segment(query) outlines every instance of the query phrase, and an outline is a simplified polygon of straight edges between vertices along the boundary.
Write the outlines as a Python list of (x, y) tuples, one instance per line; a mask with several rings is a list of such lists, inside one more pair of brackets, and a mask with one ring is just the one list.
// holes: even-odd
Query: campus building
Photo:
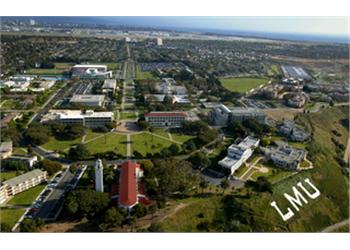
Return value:
[(102, 93), (115, 93), (116, 87), (116, 80), (114, 79), (106, 79), (105, 78), (104, 83), (102, 87)]
[(0, 183), (0, 204), (5, 203), (8, 199), (9, 198), (8, 191), (8, 186), (9, 185), (5, 184), (4, 185)]
[(302, 142), (303, 141), (307, 140), (310, 136), (310, 134), (306, 132), (302, 129), (297, 126), (294, 121), (290, 120), (285, 120), (282, 124), (278, 126), (278, 133), (294, 141)]
[(139, 203), (139, 197), (143, 197), (145, 195), (140, 194), (138, 188), (138, 183), (140, 179), (143, 175), (143, 171), (140, 167), (140, 165), (129, 160), (121, 164), (120, 172), (119, 189), (119, 193), (118, 202), (119, 206), (124, 208), (130, 211), (132, 207)]
[(13, 155), (6, 159), (6, 161), (15, 162), (19, 162), (23, 163), (29, 167), (31, 169), (32, 169), (34, 165), (38, 160), (37, 156), (35, 155)]
[(98, 192), (103, 192), (104, 188), (103, 183), (103, 166), (102, 161), (101, 159), (97, 159), (95, 165), (95, 190)]
[(0, 160), (6, 159), (7, 158), (11, 156), (12, 154), (13, 147), (12, 146), (12, 141), (7, 141), (9, 142), (2, 142), (0, 146)]
[(150, 126), (155, 127), (180, 127), (183, 121), (187, 120), (188, 116), (187, 112), (178, 111), (174, 111), (172, 112), (150, 112), (146, 114), (145, 113), (145, 118), (146, 122), (148, 122)]
[(76, 65), (72, 67), (71, 72), (72, 77), (75, 78), (95, 79), (100, 79), (111, 78), (112, 76), (112, 71), (107, 71), (107, 66), (105, 65)]
[(208, 114), (208, 116), (210, 123), (216, 126), (227, 126), (228, 122), (232, 121), (237, 122), (242, 122), (245, 120), (249, 119), (253, 119), (261, 123), (265, 123), (266, 119), (266, 118), (265, 114), (258, 109), (241, 107), (235, 107), (230, 109), (224, 105), (222, 103), (221, 105), (214, 107)]
[(306, 151), (305, 151), (301, 149), (294, 148), (284, 142), (279, 141), (274, 143), (278, 146), (274, 147), (271, 147), (261, 148), (267, 159), (270, 160), (276, 165), (283, 168), (291, 170), (297, 169), (300, 163), (305, 159), (306, 155)]
[(113, 121), (113, 112), (95, 112), (92, 110), (81, 111), (79, 110), (50, 110), (41, 120), (41, 122), (47, 122), (51, 120), (55, 120), (64, 124), (71, 125), (78, 124), (87, 127), (91, 128), (100, 127), (105, 125)]
[(252, 137), (247, 136), (242, 142), (238, 144), (239, 145), (235, 144), (230, 145), (227, 151), (227, 156), (217, 163), (225, 169), (229, 169), (232, 175), (244, 162), (250, 158), (253, 153), (255, 148), (259, 145), (260, 140)]
[(36, 186), (45, 181), (46, 181), (47, 176), (47, 172), (46, 171), (42, 171), (38, 169), (36, 169), (31, 171), (3, 182), (3, 185), (0, 190), (1, 192), (0, 197), (3, 197), (0, 199), (4, 199), (4, 197), (10, 197)]
[(105, 97), (105, 95), (73, 95), (71, 99), (70, 98), (70, 103), (75, 104), (81, 106), (98, 107), (102, 107), (104, 103)]

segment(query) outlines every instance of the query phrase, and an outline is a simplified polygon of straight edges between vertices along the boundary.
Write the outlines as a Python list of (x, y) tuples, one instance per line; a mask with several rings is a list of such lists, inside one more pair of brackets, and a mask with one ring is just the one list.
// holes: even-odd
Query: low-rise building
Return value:
[(111, 78), (113, 74), (112, 75), (112, 71), (107, 71), (107, 66), (105, 65), (76, 65), (72, 67), (71, 72), (73, 78), (77, 78), (100, 79)]
[(116, 87), (116, 80), (114, 79), (106, 79), (105, 78), (104, 83), (102, 86), (102, 92), (104, 93), (108, 93), (110, 92), (115, 93)]
[(225, 158), (218, 162), (219, 165), (226, 169), (230, 170), (231, 174), (235, 174), (233, 173), (240, 167), (241, 167), (244, 162), (250, 158), (253, 153), (255, 148), (259, 145), (260, 140), (252, 137), (247, 136), (242, 142), (238, 144), (239, 145), (235, 144), (230, 145), (227, 151), (227, 155)]
[(245, 120), (249, 119), (253, 119), (257, 121), (257, 122), (264, 123), (266, 122), (266, 118), (265, 114), (258, 109), (241, 107), (235, 107), (230, 109), (224, 105), (220, 105), (220, 106), (215, 107), (209, 112), (208, 117), (211, 124), (218, 126), (227, 126), (228, 122), (231, 121), (238, 122), (242, 122)]
[(140, 165), (129, 160), (121, 164), (120, 172), (119, 189), (119, 193), (118, 202), (119, 206), (125, 208), (129, 211), (137, 204), (139, 203), (139, 197), (145, 195), (140, 194), (138, 188), (138, 184), (140, 179), (143, 175), (143, 171), (140, 166)]
[(8, 199), (9, 198), (8, 191), (8, 186), (9, 185), (0, 183), (0, 204), (1, 204), (5, 203)]
[(9, 196), (13, 196), (28, 189), (38, 185), (43, 182), (46, 181), (47, 176), (47, 172), (46, 171), (42, 171), (38, 169), (36, 169), (31, 171), (3, 182), (3, 185), (6, 186), (7, 194)]
[(12, 154), (13, 147), (12, 145), (12, 141), (8, 141), (6, 142), (2, 142), (0, 146), (0, 159), (2, 160), (7, 158), (11, 156)]
[(279, 126), (278, 127), (278, 133), (282, 135), (287, 137), (292, 140), (295, 141), (301, 142), (307, 140), (310, 136), (310, 134), (306, 132), (301, 128), (297, 126), (296, 125), (294, 121), (290, 120), (286, 120)]
[(22, 114), (18, 112), (10, 112), (12, 113), (7, 113), (0, 121), (0, 126), (1, 128), (6, 127), (8, 126), (11, 121), (15, 121), (16, 119), (20, 119), (22, 116)]
[(76, 104), (81, 106), (102, 107), (104, 103), (105, 97), (105, 95), (72, 95), (74, 96), (70, 99), (70, 103)]
[(113, 112), (95, 112), (92, 110), (80, 111), (82, 110), (50, 110), (41, 120), (41, 122), (47, 122), (53, 120), (63, 123), (63, 124), (72, 125), (76, 124), (91, 128), (101, 127), (113, 121)]
[(283, 142), (279, 141), (280, 142), (274, 142), (278, 145), (274, 147), (272, 146), (264, 148), (261, 148), (267, 159), (272, 161), (274, 164), (278, 166), (286, 169), (293, 170), (297, 169), (300, 163), (305, 159), (306, 155), (306, 151), (301, 149), (291, 147), (288, 143)]
[(38, 160), (37, 156), (33, 155), (12, 155), (6, 160), (11, 161), (17, 161), (21, 162), (25, 164), (31, 169), (32, 169), (34, 165)]
[(155, 127), (180, 127), (183, 121), (187, 120), (188, 115), (187, 112), (179, 111), (173, 111), (171, 112), (150, 112), (146, 114), (145, 113), (145, 118), (146, 122), (148, 122), (150, 126)]

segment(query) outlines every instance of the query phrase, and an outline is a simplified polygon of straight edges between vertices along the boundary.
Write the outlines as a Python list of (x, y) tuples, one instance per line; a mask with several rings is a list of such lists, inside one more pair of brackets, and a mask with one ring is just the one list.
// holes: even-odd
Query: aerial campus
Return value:
[[(196, 33), (167, 30), (72, 23), (62, 21), (50, 22), (28, 18), (3, 18), (1, 28), (1, 49), (0, 110), (1, 140), (0, 219), (2, 232), (318, 232), (349, 217), (349, 202), (349, 48), (347, 44), (242, 37), (204, 33)], [(349, 225), (342, 225), (337, 231), (349, 231)], [(290, 201), (294, 191), (299, 203)], [(288, 209), (293, 211), (293, 216), (283, 216)], [(294, 186), (305, 192), (296, 193)]]

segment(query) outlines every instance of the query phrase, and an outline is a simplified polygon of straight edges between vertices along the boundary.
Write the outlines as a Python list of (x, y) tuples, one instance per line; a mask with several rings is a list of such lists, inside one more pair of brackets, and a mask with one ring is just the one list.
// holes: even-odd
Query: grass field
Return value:
[(132, 135), (131, 138), (131, 147), (132, 151), (136, 150), (144, 156), (148, 153), (152, 153), (152, 154), (160, 152), (163, 148), (168, 147), (172, 144), (169, 140), (162, 139), (156, 136), (152, 136), (151, 134), (145, 133), (141, 133), (143, 134)]
[(14, 196), (7, 204), (14, 205), (28, 206), (32, 204), (32, 203), (37, 197), (44, 188), (45, 188), (46, 184), (41, 184), (37, 186), (36, 186), (25, 191)]
[(245, 164), (239, 168), (235, 171), (234, 176), (238, 177), (239, 178), (248, 170), (248, 166)]
[(85, 138), (85, 142), (93, 139), (103, 135), (103, 133), (98, 133), (90, 131), (86, 134)]
[(20, 108), (20, 104), (19, 104), (18, 100), (14, 99), (9, 99), (5, 100), (2, 100), (0, 108), (5, 109), (13, 109)]
[[(332, 130), (336, 130), (342, 135), (337, 138), (339, 142), (345, 145), (349, 134), (347, 130), (340, 124), (340, 120), (348, 117), (348, 107), (334, 107), (326, 109), (319, 113), (301, 114), (297, 119), (313, 128), (313, 141), (308, 145), (314, 151), (315, 161), (313, 170), (303, 171), (297, 174), (282, 180), (273, 185), (273, 193), (257, 193), (248, 199), (239, 199), (243, 202), (251, 209), (254, 215), (255, 221), (249, 224), (257, 231), (280, 231), (303, 232), (314, 232), (319, 231), (328, 226), (349, 217), (348, 203), (349, 205), (349, 186), (347, 177), (341, 172), (341, 168), (334, 159), (335, 153), (335, 146), (331, 141), (332, 135)], [(321, 194), (318, 198), (314, 200), (308, 199), (308, 204), (305, 204), (295, 216), (285, 223), (278, 214), (270, 205), (271, 201), (276, 201), (279, 207), (284, 211), (290, 205), (283, 195), (285, 193), (292, 194), (291, 188), (299, 182), (304, 182), (305, 178), (309, 178), (312, 183), (320, 190)], [(279, 178), (287, 173), (281, 171)], [(276, 181), (270, 178), (271, 183)]]
[(120, 115), (120, 120), (133, 120), (137, 118), (136, 115), (136, 113), (132, 112), (121, 112)]
[(13, 149), (13, 154), (16, 155), (26, 155), (27, 153), (27, 149), (25, 148), (20, 147), (16, 147), (14, 148)]
[(124, 156), (126, 155), (126, 137), (125, 135), (121, 135), (114, 133), (109, 133), (95, 140), (93, 140), (85, 144), (87, 148), (91, 154), (101, 153), (109, 151), (115, 151), (120, 154)]
[(1, 181), (8, 180), (12, 178), (16, 177), (16, 171), (12, 171), (2, 172), (1, 170), (0, 175), (0, 179)]
[(61, 140), (57, 140), (56, 138), (52, 137), (49, 141), (41, 146), (42, 147), (47, 150), (52, 151), (63, 151), (67, 150), (71, 147), (80, 143), (82, 138), (78, 138), (74, 140), (69, 140), (65, 141)]
[(67, 70), (60, 68), (62, 69), (55, 68), (49, 69), (33, 68), (26, 71), (27, 74), (48, 75), (57, 75), (62, 74)]
[(12, 228), (16, 223), (25, 211), (25, 209), (16, 209), (4, 208), (0, 208), (0, 223), (3, 223), (8, 225)]
[(154, 77), (152, 73), (150, 72), (148, 72), (138, 71), (136, 75), (136, 79), (143, 80), (150, 79), (154, 79)]
[(167, 232), (198, 232), (197, 225), (201, 222), (211, 222), (214, 218), (216, 213), (219, 207), (220, 196), (212, 196), (212, 197), (202, 198), (192, 198), (181, 200), (180, 202), (185, 204), (184, 207), (175, 212), (175, 213), (164, 220), (161, 224), (162, 229)]
[(187, 135), (174, 133), (171, 133), (173, 140), (183, 143), (190, 139), (194, 138), (194, 136)]
[(262, 84), (266, 84), (269, 80), (265, 78), (228, 78), (226, 79), (220, 79), (221, 82), (223, 87), (230, 91), (244, 93), (250, 91), (250, 90), (255, 88)]

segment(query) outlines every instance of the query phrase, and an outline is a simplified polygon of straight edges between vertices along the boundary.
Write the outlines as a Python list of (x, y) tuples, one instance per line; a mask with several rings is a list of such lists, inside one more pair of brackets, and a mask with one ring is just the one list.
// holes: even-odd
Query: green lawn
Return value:
[(57, 140), (56, 138), (52, 137), (48, 142), (40, 146), (47, 150), (52, 151), (63, 151), (67, 150), (71, 147), (73, 146), (81, 143), (82, 138), (78, 138), (74, 140), (69, 140), (65, 141), (61, 140)]
[(150, 79), (154, 79), (154, 77), (152, 73), (150, 72), (148, 72), (138, 71), (136, 77), (136, 79), (143, 80)]
[(308, 162), (304, 160), (300, 163), (300, 167), (301, 169), (305, 168), (309, 168), (310, 166), (309, 162)]
[(12, 228), (17, 222), (25, 211), (25, 209), (16, 209), (4, 208), (0, 208), (0, 223), (3, 223), (8, 225)]
[(221, 81), (223, 87), (230, 91), (244, 93), (252, 89), (257, 87), (262, 84), (267, 84), (268, 80), (269, 79), (263, 78), (230, 78), (224, 79), (224, 78), (219, 80)]
[(152, 133), (168, 138), (169, 138), (168, 133), (165, 129), (161, 128), (152, 128)]
[(121, 112), (120, 115), (120, 120), (132, 120), (136, 119), (136, 113), (132, 112)]
[(14, 148), (13, 149), (13, 154), (16, 155), (26, 155), (27, 153), (27, 149), (25, 148), (20, 147), (16, 147)]
[(17, 205), (28, 206), (32, 204), (32, 203), (37, 197), (44, 188), (45, 188), (46, 184), (41, 184), (37, 186), (36, 186), (25, 191), (16, 195), (12, 198), (11, 198), (7, 204), (13, 205)]
[(16, 177), (16, 171), (12, 171), (2, 172), (1, 170), (0, 177), (1, 177), (0, 179), (1, 181), (8, 180), (12, 178)]
[(37, 68), (33, 68), (26, 71), (27, 74), (48, 75), (55, 75), (62, 74), (66, 71), (68, 71), (65, 69), (59, 68), (45, 69)]
[(5, 100), (2, 100), (0, 108), (5, 109), (13, 109), (20, 108), (21, 105), (19, 104), (18, 100), (14, 99), (9, 99)]
[(162, 229), (167, 232), (198, 232), (197, 225), (201, 222), (210, 222), (214, 219), (216, 214), (219, 207), (220, 196), (214, 196), (206, 198), (191, 198), (178, 201), (185, 204), (185, 206), (177, 211), (176, 213), (169, 217), (164, 220), (161, 224)]
[(239, 178), (248, 170), (248, 166), (246, 164), (242, 164), (244, 165), (242, 166), (235, 171), (234, 176), (238, 177)]
[(91, 154), (101, 153), (109, 151), (115, 151), (120, 154), (124, 156), (126, 155), (126, 137), (125, 135), (121, 135), (114, 133), (109, 133), (95, 140), (93, 140), (85, 144), (87, 148)]
[(144, 156), (148, 153), (152, 153), (153, 154), (159, 152), (164, 148), (168, 147), (172, 144), (169, 140), (162, 139), (156, 136), (152, 136), (151, 134), (145, 133), (141, 133), (143, 134), (132, 135), (131, 138), (131, 145), (132, 151), (136, 150)]
[(190, 139), (194, 138), (194, 136), (187, 135), (174, 133), (171, 133), (173, 140), (183, 143)]
[(86, 134), (85, 138), (85, 142), (93, 139), (103, 135), (103, 133), (98, 133), (90, 131)]

